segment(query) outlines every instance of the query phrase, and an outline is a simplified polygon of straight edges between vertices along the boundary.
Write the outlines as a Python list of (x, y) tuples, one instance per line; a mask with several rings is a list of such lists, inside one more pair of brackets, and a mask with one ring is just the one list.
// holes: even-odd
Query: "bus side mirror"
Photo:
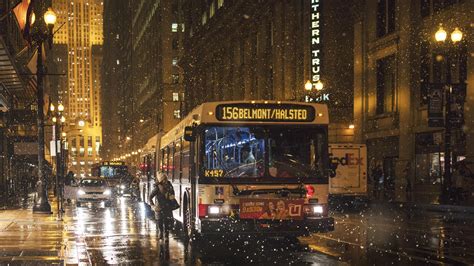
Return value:
[(195, 131), (193, 127), (191, 126), (186, 126), (184, 130), (184, 140), (191, 142), (194, 142), (196, 138), (195, 135)]

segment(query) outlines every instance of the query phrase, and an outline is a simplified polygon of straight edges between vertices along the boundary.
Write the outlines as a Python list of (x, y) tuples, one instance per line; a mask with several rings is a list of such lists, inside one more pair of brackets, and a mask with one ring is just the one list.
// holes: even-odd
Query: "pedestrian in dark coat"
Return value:
[(164, 238), (169, 239), (169, 232), (171, 229), (173, 222), (173, 216), (169, 201), (175, 197), (174, 191), (173, 187), (171, 183), (168, 179), (166, 173), (159, 173), (157, 177), (157, 182), (154, 187), (149, 197), (149, 201), (152, 206), (154, 206), (155, 211), (155, 215), (157, 222), (157, 232), (159, 229), (159, 238), (162, 239)]

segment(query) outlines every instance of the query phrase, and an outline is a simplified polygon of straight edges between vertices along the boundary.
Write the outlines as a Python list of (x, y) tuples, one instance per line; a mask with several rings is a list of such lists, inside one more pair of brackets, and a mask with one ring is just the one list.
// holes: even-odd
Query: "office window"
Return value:
[(377, 60), (376, 67), (377, 67), (376, 106), (376, 113), (379, 114), (394, 112), (396, 111), (396, 101), (397, 97), (396, 90), (396, 59), (395, 55), (391, 55), (384, 58)]
[(172, 74), (172, 83), (174, 84), (178, 84), (179, 82), (179, 78), (180, 80), (179, 74)]
[(174, 110), (174, 118), (176, 119), (180, 119), (181, 118), (181, 114), (180, 110)]
[(179, 100), (179, 93), (177, 92), (173, 92), (172, 98), (173, 100), (173, 102), (178, 102)]
[(92, 147), (92, 136), (88, 136), (88, 147)]
[(204, 25), (207, 23), (207, 14), (205, 11), (202, 15), (202, 22), (201, 20), (203, 26)]
[(84, 137), (82, 136), (80, 136), (80, 147), (84, 147)]
[(209, 8), (209, 18), (212, 18), (214, 16), (215, 12), (215, 3), (213, 0)]
[(172, 64), (173, 66), (177, 66), (178, 64), (178, 58), (176, 57), (175, 56), (172, 60)]
[(93, 155), (93, 151), (92, 147), (88, 147), (88, 156), (92, 156)]
[(178, 23), (172, 23), (172, 27), (170, 28), (172, 28), (172, 32), (178, 32)]
[(224, 2), (224, 0), (218, 0), (218, 8), (221, 8), (223, 6)]
[(179, 46), (179, 42), (178, 39), (173, 39), (172, 42), (172, 48), (173, 50), (177, 50)]
[(395, 32), (395, 0), (378, 0), (377, 5), (377, 26), (376, 24), (377, 32), (377, 37), (382, 37), (391, 33)]

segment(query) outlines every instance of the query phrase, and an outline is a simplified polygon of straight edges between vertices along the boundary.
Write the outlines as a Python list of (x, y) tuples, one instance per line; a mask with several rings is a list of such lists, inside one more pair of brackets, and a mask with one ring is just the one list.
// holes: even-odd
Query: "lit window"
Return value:
[(202, 16), (202, 25), (205, 25), (207, 22), (207, 14), (205, 11)]
[(223, 6), (224, 2), (224, 0), (218, 0), (218, 8), (221, 8)]
[(180, 119), (181, 118), (181, 114), (180, 110), (174, 110), (174, 118), (176, 119)]
[(179, 93), (175, 92), (173, 92), (173, 101), (175, 102), (179, 101)]
[(118, 58), (116, 61), (117, 65), (120, 65), (120, 62)]
[(215, 4), (214, 4), (215, 2), (213, 1), (210, 6), (209, 13), (209, 18), (212, 18), (214, 16), (215, 12)]
[(178, 32), (178, 24), (176, 23), (172, 23), (172, 32)]
[(173, 58), (172, 60), (172, 64), (173, 66), (177, 66), (178, 64), (178, 58)]
[(172, 74), (172, 83), (174, 84), (178, 84), (179, 82), (179, 77), (180, 79), (179, 74)]

